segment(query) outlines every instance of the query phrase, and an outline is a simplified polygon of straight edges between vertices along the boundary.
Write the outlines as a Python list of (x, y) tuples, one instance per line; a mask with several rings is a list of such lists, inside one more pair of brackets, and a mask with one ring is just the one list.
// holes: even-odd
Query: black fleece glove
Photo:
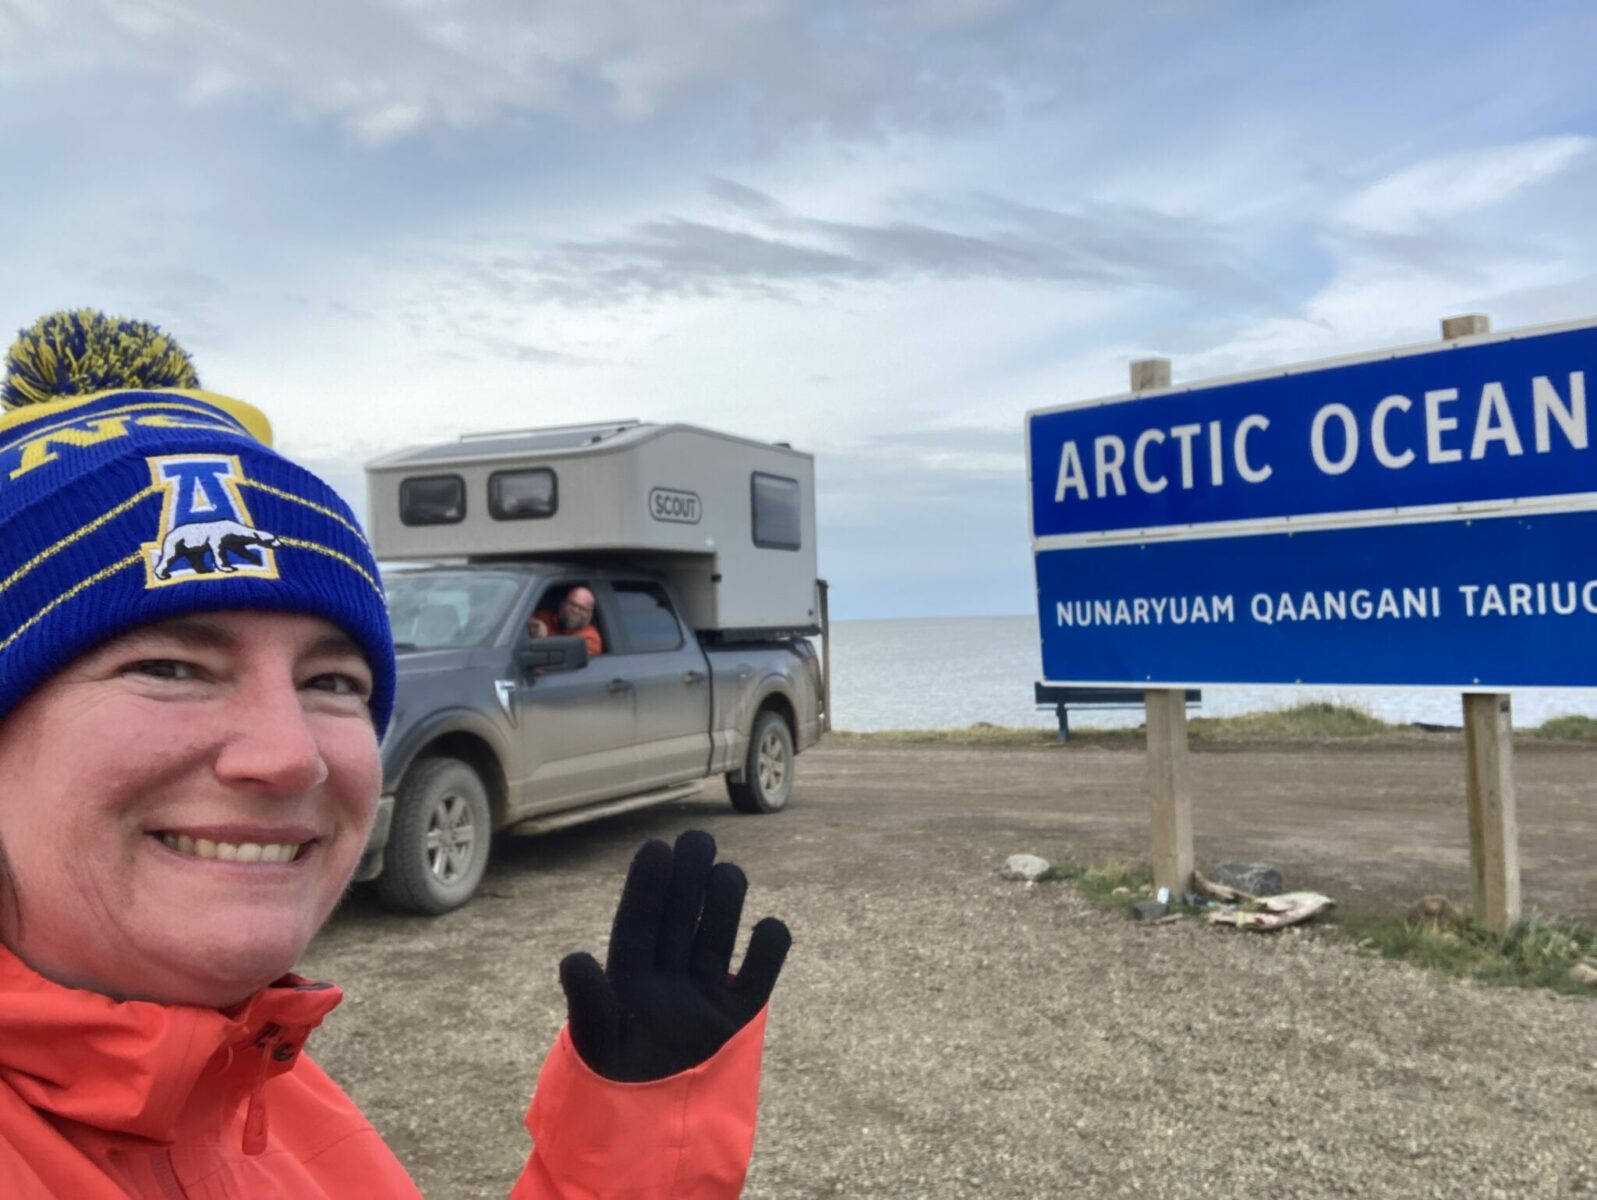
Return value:
[(678, 837), (674, 850), (658, 839), (645, 842), (633, 859), (617, 910), (605, 969), (588, 953), (569, 954), (560, 964), (560, 979), (567, 998), (572, 1041), (585, 1063), (599, 1074), (622, 1083), (663, 1079), (705, 1062), (764, 1007), (777, 980), (792, 939), (784, 923), (768, 916), (754, 927), (741, 969), (735, 976), (728, 975), (747, 884), (743, 872), (731, 863), (714, 864), (716, 848), (711, 835), (692, 829)]

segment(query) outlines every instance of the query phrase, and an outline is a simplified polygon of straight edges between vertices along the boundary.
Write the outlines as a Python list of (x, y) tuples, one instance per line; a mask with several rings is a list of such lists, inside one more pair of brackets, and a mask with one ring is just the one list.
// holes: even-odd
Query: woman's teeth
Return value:
[(180, 853), (201, 858), (245, 862), (280, 863), (292, 861), (296, 857), (300, 847), (298, 843), (261, 844), (252, 842), (240, 843), (221, 842), (174, 833), (164, 833), (160, 835), (163, 844)]

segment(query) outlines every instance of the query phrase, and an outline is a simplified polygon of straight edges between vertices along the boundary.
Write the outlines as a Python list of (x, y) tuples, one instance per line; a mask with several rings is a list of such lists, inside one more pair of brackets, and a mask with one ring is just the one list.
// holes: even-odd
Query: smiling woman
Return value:
[[(306, 1038), (341, 999), (337, 988), (289, 973), (348, 885), (369, 835), (382, 778), (378, 746), (393, 707), (396, 665), (378, 569), (353, 515), (327, 484), (269, 449), (270, 426), (255, 408), (199, 390), (185, 354), (154, 327), (81, 312), (41, 320), (11, 351), (0, 425), (0, 935), (0, 1194), (10, 1198), (416, 1196), (414, 1184), (357, 1108), (302, 1052)], [(527, 1121), (537, 1143), (512, 1194), (525, 1198), (615, 1194), (646, 1198), (736, 1196), (752, 1145), (765, 1006), (788, 948), (787, 928), (769, 919), (755, 927), (741, 973), (730, 972), (745, 883), (706, 835), (689, 831), (674, 848), (648, 842), (628, 878), (606, 968), (581, 953), (560, 964), (572, 1018), (546, 1063)]]
[(373, 672), (352, 642), (320, 617), (262, 612), (223, 612), (141, 626), (70, 663), (27, 697), (0, 725), (0, 779), (19, 794), (78, 798), (72, 803), (0, 806), (0, 832), (25, 909), (6, 941), (33, 968), (53, 980), (124, 999), (232, 1006), (273, 982), (293, 962), (336, 904), (363, 849), (380, 781), (377, 741), (368, 706)]

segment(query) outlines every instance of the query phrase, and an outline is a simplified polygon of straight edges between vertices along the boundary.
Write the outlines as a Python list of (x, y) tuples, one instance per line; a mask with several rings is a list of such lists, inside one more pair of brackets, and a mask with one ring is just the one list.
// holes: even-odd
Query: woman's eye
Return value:
[(326, 691), (342, 695), (352, 695), (364, 700), (367, 696), (368, 689), (364, 682), (350, 675), (341, 673), (325, 673), (312, 678), (306, 685), (314, 689)]
[(125, 669), (130, 673), (156, 678), (176, 680), (188, 680), (196, 678), (198, 673), (194, 665), (180, 660), (162, 659), (136, 661)]

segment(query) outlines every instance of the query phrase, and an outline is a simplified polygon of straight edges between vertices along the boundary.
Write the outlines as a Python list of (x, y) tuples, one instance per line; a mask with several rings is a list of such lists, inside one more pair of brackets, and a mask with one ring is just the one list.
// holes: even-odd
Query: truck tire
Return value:
[(480, 884), (489, 858), (492, 827), (487, 791), (477, 772), (467, 763), (450, 757), (429, 757), (415, 761), (399, 787), (382, 870), (375, 883), (383, 904), (397, 911), (439, 915), (466, 904)]
[(766, 814), (780, 811), (787, 806), (793, 788), (795, 756), (793, 736), (785, 720), (776, 711), (764, 710), (757, 716), (750, 734), (747, 757), (739, 778), (727, 776), (727, 789), (733, 806), (739, 813)]

